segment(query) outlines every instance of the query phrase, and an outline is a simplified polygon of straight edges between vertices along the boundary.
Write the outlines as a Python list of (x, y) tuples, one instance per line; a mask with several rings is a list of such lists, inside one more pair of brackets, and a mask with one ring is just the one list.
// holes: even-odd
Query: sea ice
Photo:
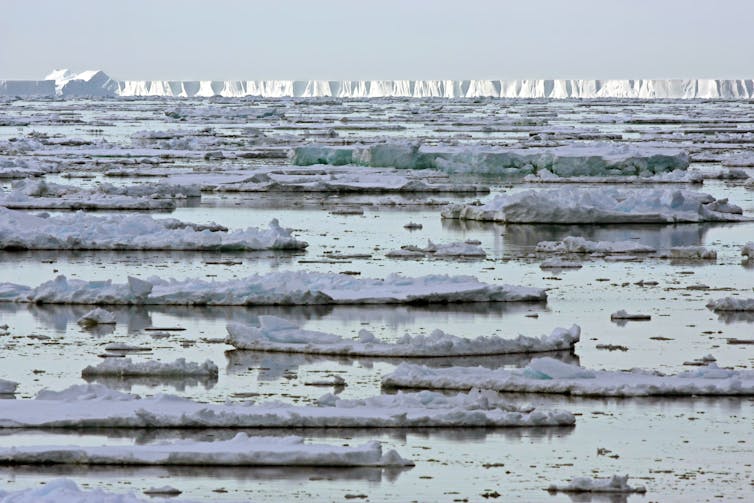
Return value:
[(627, 484), (628, 476), (621, 476), (615, 475), (607, 479), (597, 479), (586, 477), (578, 477), (573, 479), (570, 483), (564, 485), (552, 484), (546, 489), (551, 492), (565, 492), (582, 493), (586, 492), (603, 493), (645, 493), (647, 489), (643, 486), (631, 486)]
[(631, 397), (636, 396), (698, 396), (754, 395), (754, 370), (731, 370), (720, 368), (715, 363), (669, 376), (658, 372), (637, 369), (629, 371), (611, 371), (589, 370), (573, 364), (567, 364), (549, 357), (533, 359), (528, 366), (522, 369), (491, 369), (480, 367), (465, 367), (431, 368), (425, 366), (403, 363), (391, 373), (383, 376), (383, 385), (391, 387), (441, 389), (463, 389), (481, 388), (504, 392), (523, 392), (599, 396)]
[[(43, 485), (37, 488), (24, 489), (16, 491), (5, 491), (0, 488), (0, 502), (5, 503), (145, 503), (149, 501), (136, 496), (133, 492), (127, 493), (113, 493), (99, 489), (81, 490), (74, 481), (69, 479), (53, 479), (48, 481)], [(174, 499), (170, 502), (181, 503)]]
[(550, 190), (528, 190), (510, 195), (502, 193), (484, 205), (456, 205), (442, 210), (442, 217), (449, 219), (474, 220), (514, 223), (552, 223), (571, 224), (670, 223), (716, 221), (748, 221), (752, 219), (741, 214), (741, 209), (730, 204), (716, 205), (716, 199), (709, 194), (686, 190), (656, 189), (622, 189), (611, 187), (582, 189), (570, 187)]
[(111, 281), (95, 281), (69, 280), (63, 275), (35, 287), (0, 282), (0, 302), (25, 302), (43, 304), (94, 304), (179, 305), (303, 305), (326, 304), (388, 304), (480, 302), (527, 302), (546, 301), (547, 295), (544, 289), (504, 284), (496, 285), (484, 283), (471, 276), (430, 275), (413, 278), (392, 274), (383, 279), (357, 278), (348, 275), (300, 271), (284, 271), (257, 275), (224, 281), (207, 281), (200, 279), (166, 280), (155, 277), (145, 280), (129, 277), (127, 283), (118, 284)]
[(551, 258), (543, 261), (540, 265), (540, 269), (579, 269), (584, 266), (579, 262), (565, 260), (558, 258)]
[(7, 380), (0, 379), (0, 394), (11, 394), (15, 393), (19, 383)]
[(680, 246), (670, 248), (670, 257), (676, 259), (690, 259), (711, 260), (715, 260), (717, 257), (717, 252), (714, 250), (708, 249), (702, 246)]
[(179, 358), (172, 362), (147, 361), (143, 362), (134, 362), (129, 358), (109, 358), (94, 366), (87, 366), (82, 371), (82, 377), (105, 376), (128, 377), (168, 377), (201, 376), (218, 376), (218, 368), (212, 361), (208, 360), (201, 364), (194, 362), (188, 362), (183, 358)]
[(102, 308), (95, 308), (84, 315), (77, 320), (77, 323), (85, 327), (89, 327), (104, 324), (116, 324), (116, 320), (114, 314)]
[(87, 250), (185, 250), (220, 251), (286, 250), (300, 250), (306, 248), (307, 243), (293, 238), (291, 230), (281, 227), (276, 219), (271, 220), (268, 229), (250, 228), (229, 232), (213, 231), (213, 226), (202, 226), (173, 219), (156, 219), (148, 215), (129, 215), (99, 216), (80, 213), (51, 216), (37, 216), (0, 207), (0, 249), (64, 249)]
[(423, 248), (418, 246), (408, 245), (402, 246), (400, 250), (395, 250), (385, 253), (385, 257), (398, 258), (410, 258), (427, 256), (448, 258), (452, 257), (467, 258), (482, 258), (486, 257), (486, 253), (479, 245), (471, 244), (464, 242), (457, 242), (436, 244), (429, 239), (427, 246)]
[(568, 236), (561, 241), (542, 241), (536, 244), (536, 252), (561, 253), (577, 253), (581, 254), (604, 253), (614, 254), (619, 253), (653, 253), (657, 251), (653, 248), (633, 241), (601, 241), (597, 242), (588, 240), (582, 237)]
[(707, 303), (707, 307), (715, 311), (754, 311), (754, 298), (747, 298), (726, 297), (716, 300), (712, 300)]
[(454, 336), (437, 329), (429, 335), (405, 335), (394, 342), (385, 342), (363, 328), (355, 340), (344, 338), (335, 334), (304, 330), (289, 321), (272, 316), (258, 316), (258, 326), (235, 323), (228, 324), (226, 342), (239, 349), (264, 351), (357, 356), (410, 357), (470, 356), (555, 351), (572, 349), (580, 337), (580, 328), (574, 324), (570, 329), (556, 328), (549, 336), (531, 337), (520, 335), (516, 338), (504, 338), (497, 336), (482, 336), (472, 339)]
[(331, 394), (324, 395), (316, 405), (291, 405), (277, 401), (254, 404), (249, 402), (214, 404), (201, 403), (172, 395), (146, 397), (115, 391), (100, 384), (73, 385), (61, 391), (42, 390), (31, 400), (0, 400), (0, 428), (224, 428), (315, 428), (332, 427), (377, 428), (432, 427), (503, 427), (566, 426), (575, 424), (575, 415), (563, 410), (522, 407), (507, 402), (497, 392), (478, 390), (448, 396), (435, 392), (401, 393), (354, 400), (343, 400)]

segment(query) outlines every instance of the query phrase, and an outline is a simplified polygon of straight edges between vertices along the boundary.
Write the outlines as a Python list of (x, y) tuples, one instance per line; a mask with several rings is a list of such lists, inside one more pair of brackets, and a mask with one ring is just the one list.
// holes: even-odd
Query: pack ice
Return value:
[(245, 278), (222, 281), (207, 281), (199, 279), (166, 280), (155, 277), (145, 280), (129, 277), (127, 283), (119, 284), (109, 280), (99, 281), (70, 280), (61, 275), (36, 287), (0, 282), (0, 302), (26, 302), (42, 304), (84, 304), (179, 305), (301, 305), (324, 304), (398, 304), (423, 303), (546, 301), (547, 295), (544, 289), (504, 284), (496, 285), (484, 283), (471, 276), (430, 275), (413, 278), (392, 274), (383, 279), (357, 278), (342, 274), (299, 271), (284, 271), (250, 276)]
[(438, 329), (427, 335), (405, 335), (394, 342), (388, 342), (378, 339), (372, 332), (361, 329), (356, 340), (347, 339), (334, 334), (305, 330), (286, 320), (272, 316), (259, 316), (256, 326), (238, 323), (228, 323), (226, 342), (239, 349), (278, 352), (357, 356), (396, 357), (421, 357), (470, 356), (555, 351), (572, 349), (580, 337), (580, 328), (574, 324), (570, 329), (556, 328), (549, 336), (529, 337), (521, 335), (508, 339), (497, 336), (481, 336), (474, 339), (468, 339), (448, 334)]
[(719, 221), (739, 222), (753, 219), (744, 215), (740, 207), (728, 203), (727, 199), (716, 200), (712, 195), (696, 191), (664, 189), (627, 189), (608, 187), (582, 189), (570, 187), (550, 190), (528, 190), (511, 194), (500, 194), (484, 205), (455, 205), (442, 210), (442, 217), (448, 219), (474, 220), (510, 223), (612, 224), (633, 223), (673, 223)]
[(542, 357), (533, 360), (524, 369), (489, 369), (481, 367), (453, 367), (436, 369), (418, 365), (402, 363), (391, 373), (383, 376), (383, 385), (393, 387), (443, 389), (462, 389), (481, 388), (504, 392), (524, 392), (598, 396), (633, 397), (637, 396), (754, 395), (754, 370), (730, 370), (718, 367), (714, 362), (706, 366), (672, 375), (637, 369), (628, 372), (592, 370), (565, 363), (550, 357)]
[(291, 230), (281, 227), (275, 218), (270, 223), (268, 229), (250, 228), (229, 232), (213, 231), (220, 226), (203, 226), (172, 219), (156, 219), (147, 215), (135, 215), (95, 216), (83, 212), (53, 216), (35, 216), (23, 212), (0, 208), (0, 249), (57, 249), (80, 250), (185, 250), (221, 251), (290, 250), (299, 250), (307, 248), (307, 243), (293, 238)]
[(330, 394), (324, 395), (316, 405), (291, 405), (276, 401), (256, 404), (249, 402), (206, 404), (172, 395), (145, 397), (116, 391), (99, 384), (73, 385), (61, 391), (41, 390), (33, 400), (0, 400), (0, 428), (287, 428), (351, 427), (356, 428), (449, 427), (493, 427), (565, 426), (575, 424), (575, 415), (563, 410), (522, 407), (506, 401), (493, 391), (477, 390), (450, 396), (428, 391), (376, 396), (364, 399), (344, 400)]
[(335, 146), (311, 145), (296, 147), (292, 150), (291, 162), (296, 165), (328, 164), (335, 165), (354, 164), (373, 167), (394, 167), (400, 169), (433, 169), (453, 173), (467, 173), (518, 176), (535, 174), (543, 170), (558, 176), (644, 176), (686, 169), (689, 164), (688, 155), (682, 150), (652, 146), (640, 147), (606, 143), (587, 144), (577, 143), (555, 147), (511, 148), (476, 146), (427, 146), (416, 143), (379, 143), (370, 145)]
[(125, 446), (121, 445), (87, 446), (18, 446), (0, 449), (0, 465), (51, 465), (56, 464), (101, 465), (180, 466), (292, 466), (372, 467), (413, 466), (413, 462), (402, 458), (394, 449), (384, 452), (380, 443), (373, 441), (357, 446), (349, 446), (305, 443), (303, 438), (295, 436), (279, 437), (251, 437), (244, 433), (238, 433), (233, 439), (207, 442), (184, 440), (171, 442)]

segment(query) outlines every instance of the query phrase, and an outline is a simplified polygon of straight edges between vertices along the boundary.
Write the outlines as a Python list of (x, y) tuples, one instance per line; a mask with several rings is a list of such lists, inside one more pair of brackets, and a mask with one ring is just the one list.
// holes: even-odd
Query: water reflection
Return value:
[(130, 392), (133, 386), (143, 386), (151, 388), (162, 386), (171, 386), (177, 391), (182, 392), (186, 391), (186, 388), (201, 386), (206, 390), (212, 389), (218, 381), (218, 377), (214, 376), (198, 377), (194, 376), (174, 377), (118, 377), (93, 376), (83, 376), (82, 378), (88, 383), (98, 383), (107, 386), (108, 388)]

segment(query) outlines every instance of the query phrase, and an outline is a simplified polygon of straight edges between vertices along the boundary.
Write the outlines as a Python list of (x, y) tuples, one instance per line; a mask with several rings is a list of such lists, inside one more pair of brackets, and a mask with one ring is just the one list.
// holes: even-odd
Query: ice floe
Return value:
[(591, 241), (582, 237), (568, 236), (561, 241), (542, 241), (536, 244), (536, 252), (561, 253), (575, 253), (582, 254), (605, 253), (613, 254), (620, 253), (653, 253), (657, 251), (653, 248), (633, 241)]
[(613, 475), (612, 477), (604, 479), (598, 479), (587, 477), (578, 477), (566, 484), (552, 484), (546, 489), (551, 492), (593, 493), (645, 493), (647, 489), (643, 486), (630, 486), (628, 483), (628, 476)]
[(127, 377), (151, 377), (218, 376), (218, 367), (212, 361), (208, 360), (201, 364), (194, 362), (188, 362), (183, 358), (179, 358), (172, 362), (147, 361), (141, 362), (134, 362), (129, 358), (117, 359), (109, 358), (94, 366), (87, 366), (82, 371), (82, 377), (104, 376)]
[(624, 320), (645, 321), (650, 320), (651, 316), (646, 314), (634, 313), (630, 313), (625, 310), (621, 309), (611, 314), (611, 320)]
[(174, 219), (156, 219), (148, 215), (127, 215), (99, 216), (80, 213), (51, 216), (43, 215), (37, 216), (0, 207), (0, 249), (63, 249), (86, 250), (189, 250), (222, 251), (287, 250), (300, 250), (306, 248), (307, 243), (293, 238), (291, 230), (281, 227), (275, 218), (270, 223), (268, 229), (250, 228), (230, 232), (212, 231), (219, 227), (197, 225)]
[(670, 248), (670, 258), (679, 259), (715, 260), (717, 257), (717, 251), (701, 246), (679, 246)]
[(695, 171), (677, 169), (673, 171), (647, 176), (625, 175), (599, 176), (559, 176), (546, 169), (542, 169), (535, 174), (526, 175), (523, 179), (524, 182), (531, 183), (550, 183), (573, 184), (646, 184), (701, 184), (704, 180), (703, 174)]
[(565, 410), (523, 407), (510, 403), (493, 391), (475, 390), (450, 396), (435, 392), (402, 393), (352, 400), (343, 400), (331, 394), (324, 395), (316, 405), (291, 405), (277, 401), (254, 404), (250, 402), (215, 404), (202, 403), (171, 395), (143, 397), (113, 390), (100, 384), (74, 385), (61, 391), (41, 390), (33, 400), (0, 400), (0, 428), (194, 428), (198, 427), (277, 428), (313, 428), (336, 427), (381, 428), (426, 427), (499, 427), (566, 426), (575, 424), (575, 415)]
[(111, 325), (116, 324), (116, 320), (114, 314), (102, 308), (95, 308), (78, 319), (77, 322), (80, 326), (88, 327), (105, 324)]
[(299, 271), (284, 271), (257, 275), (224, 281), (207, 281), (200, 279), (166, 280), (155, 277), (145, 280), (129, 277), (127, 282), (69, 280), (61, 275), (36, 287), (0, 282), (0, 302), (25, 302), (43, 304), (101, 304), (174, 305), (303, 305), (326, 304), (372, 304), (545, 301), (547, 297), (545, 289), (503, 284), (486, 284), (471, 276), (430, 275), (413, 278), (392, 273), (384, 279), (358, 278), (343, 274)]
[(707, 303), (707, 307), (715, 311), (754, 311), (754, 298), (725, 297), (717, 300), (712, 300)]
[(489, 221), (511, 223), (612, 224), (629, 223), (671, 223), (717, 221), (749, 221), (753, 218), (742, 215), (742, 208), (728, 204), (727, 199), (718, 201), (711, 195), (697, 191), (664, 189), (623, 189), (611, 187), (582, 189), (570, 187), (550, 190), (528, 190), (512, 194), (500, 194), (484, 205), (456, 205), (442, 210), (442, 218), (453, 219)]
[(568, 364), (549, 357), (533, 359), (524, 369), (491, 369), (480, 367), (465, 367), (431, 368), (425, 366), (403, 363), (391, 373), (383, 376), (383, 385), (390, 387), (441, 389), (463, 389), (481, 388), (504, 392), (524, 392), (598, 396), (630, 397), (635, 396), (693, 396), (754, 395), (754, 370), (730, 370), (719, 367), (714, 363), (707, 366), (670, 375), (644, 370), (616, 371), (591, 370), (572, 364)]
[(400, 250), (395, 250), (384, 253), (386, 257), (395, 258), (420, 258), (425, 256), (451, 258), (451, 257), (468, 258), (482, 258), (486, 257), (486, 253), (479, 245), (463, 242), (442, 243), (437, 244), (428, 239), (427, 246), (423, 248), (418, 246), (408, 245), (402, 246)]
[[(127, 493), (116, 493), (105, 491), (101, 489), (80, 489), (74, 481), (69, 479), (51, 479), (40, 487), (11, 491), (0, 490), (0, 502), (5, 503), (146, 503), (148, 500), (136, 496), (133, 492)], [(179, 503), (179, 500), (171, 500), (172, 502)]]
[(413, 462), (403, 458), (394, 450), (383, 451), (381, 444), (375, 440), (356, 446), (317, 444), (306, 443), (302, 437), (293, 436), (281, 437), (254, 437), (240, 432), (231, 440), (205, 441), (182, 440), (170, 442), (134, 445), (72, 446), (57, 445), (53, 446), (29, 445), (0, 448), (0, 465), (51, 465), (56, 464), (101, 465), (180, 466), (320, 466), (343, 467), (371, 466), (375, 467), (412, 466)]
[(515, 176), (534, 174), (542, 170), (560, 176), (606, 176), (611, 175), (634, 176), (647, 176), (677, 169), (686, 169), (689, 164), (688, 155), (681, 150), (654, 146), (639, 147), (627, 145), (604, 143), (589, 144), (577, 143), (554, 147), (520, 148), (510, 148), (475, 146), (427, 146), (416, 143), (381, 143), (369, 145), (339, 146), (313, 145), (294, 147), (290, 162), (296, 165), (328, 164), (335, 165), (357, 164), (373, 167), (394, 167), (400, 169), (434, 169), (452, 173), (468, 173)]
[(579, 269), (583, 267), (583, 266), (580, 262), (564, 260), (560, 258), (551, 258), (543, 261), (540, 265), (540, 269)]
[(556, 351), (572, 349), (580, 337), (580, 328), (575, 324), (570, 329), (556, 328), (549, 336), (531, 337), (520, 335), (516, 338), (505, 338), (497, 336), (482, 336), (471, 339), (451, 335), (437, 329), (429, 335), (405, 335), (393, 342), (387, 342), (378, 338), (372, 333), (362, 328), (357, 339), (347, 339), (335, 334), (305, 330), (286, 320), (272, 316), (258, 316), (258, 326), (231, 322), (227, 327), (228, 335), (225, 341), (238, 349), (279, 352), (360, 356), (393, 357), (422, 357), (467, 356)]

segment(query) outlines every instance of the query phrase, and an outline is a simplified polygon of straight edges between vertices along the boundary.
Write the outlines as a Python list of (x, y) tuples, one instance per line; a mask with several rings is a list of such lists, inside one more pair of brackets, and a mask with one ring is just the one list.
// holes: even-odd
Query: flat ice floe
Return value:
[(716, 200), (712, 195), (696, 191), (664, 189), (623, 189), (611, 187), (591, 188), (569, 188), (548, 190), (529, 190), (512, 194), (500, 194), (484, 205), (455, 205), (442, 211), (442, 218), (453, 219), (489, 221), (511, 223), (559, 223), (563, 224), (644, 223), (672, 223), (718, 221), (751, 221), (751, 217), (744, 216), (740, 207), (728, 203), (727, 199)]
[(469, 339), (448, 334), (438, 329), (427, 335), (405, 335), (394, 342), (385, 342), (363, 328), (356, 339), (347, 339), (335, 334), (305, 330), (286, 320), (272, 316), (258, 316), (258, 327), (239, 323), (228, 323), (226, 342), (239, 349), (274, 352), (383, 357), (423, 357), (468, 356), (557, 351), (572, 349), (580, 337), (580, 329), (576, 324), (569, 329), (557, 328), (548, 336), (534, 337), (520, 336), (508, 339), (497, 336), (485, 336)]
[(598, 396), (630, 397), (637, 396), (695, 396), (754, 395), (754, 370), (731, 370), (720, 368), (715, 363), (669, 376), (657, 372), (637, 369), (630, 371), (611, 371), (589, 370), (573, 364), (568, 364), (549, 357), (533, 359), (528, 366), (522, 369), (489, 369), (481, 367), (465, 367), (431, 368), (425, 366), (403, 363), (390, 374), (383, 376), (383, 385), (391, 387), (439, 389), (463, 389), (481, 388), (504, 392), (522, 392)]
[(631, 254), (640, 253), (653, 253), (657, 251), (653, 248), (633, 241), (601, 241), (597, 242), (588, 240), (582, 237), (568, 236), (561, 241), (542, 241), (536, 244), (536, 252), (585, 254), (602, 253), (606, 254), (627, 253)]
[(531, 183), (589, 184), (629, 184), (633, 185), (652, 184), (702, 184), (705, 178), (703, 174), (698, 172), (680, 169), (663, 173), (646, 176), (626, 175), (596, 176), (559, 176), (546, 169), (542, 169), (535, 174), (526, 175), (523, 179), (524, 182)]
[(681, 259), (715, 260), (717, 258), (717, 254), (716, 250), (708, 249), (702, 246), (680, 246), (678, 247), (672, 247), (669, 254), (670, 258)]
[(754, 298), (747, 298), (726, 297), (716, 300), (712, 300), (707, 303), (707, 307), (715, 311), (754, 311)]
[(255, 275), (244, 278), (225, 281), (206, 281), (201, 279), (167, 280), (155, 277), (145, 280), (129, 277), (127, 282), (69, 280), (61, 275), (36, 287), (0, 282), (0, 302), (23, 302), (43, 304), (156, 305), (303, 305), (326, 304), (383, 304), (546, 301), (547, 295), (544, 289), (504, 284), (500, 285), (484, 283), (471, 276), (430, 275), (413, 278), (392, 274), (383, 279), (359, 278), (341, 274), (298, 271), (287, 271)]
[(296, 165), (330, 164), (335, 165), (355, 164), (373, 167), (394, 167), (400, 169), (434, 169), (452, 173), (468, 173), (519, 176), (538, 173), (543, 170), (558, 176), (646, 176), (689, 167), (688, 155), (682, 150), (652, 146), (634, 146), (605, 143), (584, 144), (578, 143), (555, 147), (515, 148), (475, 146), (427, 146), (416, 143), (381, 143), (370, 145), (336, 146), (314, 145), (294, 147), (290, 161)]
[(151, 398), (115, 391), (101, 385), (74, 385), (61, 391), (42, 391), (32, 400), (0, 400), (0, 428), (233, 428), (315, 428), (338, 427), (371, 428), (445, 427), (501, 427), (566, 426), (575, 424), (575, 415), (565, 410), (522, 407), (508, 402), (495, 392), (479, 390), (448, 396), (435, 392), (401, 393), (354, 400), (342, 400), (331, 394), (324, 395), (316, 405), (292, 405), (279, 402), (206, 404), (171, 395), (159, 395)]
[(208, 442), (184, 440), (161, 443), (134, 445), (74, 446), (17, 446), (9, 448), (0, 448), (0, 465), (51, 465), (55, 464), (141, 466), (288, 466), (377, 467), (413, 466), (413, 462), (402, 458), (394, 449), (384, 452), (380, 443), (374, 440), (359, 446), (349, 446), (305, 443), (303, 438), (295, 436), (281, 437), (251, 437), (244, 433), (238, 433), (233, 439)]
[(208, 360), (201, 364), (194, 362), (188, 362), (183, 358), (179, 358), (173, 362), (162, 362), (156, 361), (134, 362), (129, 358), (117, 359), (109, 358), (94, 366), (87, 366), (82, 371), (82, 377), (104, 376), (109, 377), (207, 377), (218, 375), (218, 367), (212, 361)]
[(282, 228), (274, 218), (267, 229), (250, 228), (230, 232), (214, 231), (215, 226), (202, 226), (173, 219), (156, 219), (148, 215), (100, 216), (79, 213), (54, 216), (37, 216), (0, 207), (0, 249), (132, 250), (161, 250), (240, 251), (273, 250), (299, 250), (307, 248), (307, 243), (293, 238), (291, 229)]
[(596, 479), (588, 477), (577, 477), (567, 484), (552, 484), (546, 489), (551, 492), (594, 493), (645, 493), (647, 489), (643, 486), (632, 486), (628, 485), (628, 476), (621, 476), (615, 475), (607, 479)]
[[(127, 493), (113, 493), (99, 489), (83, 490), (71, 479), (54, 479), (48, 481), (40, 487), (13, 491), (0, 490), (0, 502), (5, 503), (144, 503), (151, 501), (136, 496), (133, 492)], [(180, 500), (171, 499), (171, 502), (180, 503)]]
[(408, 245), (402, 246), (401, 249), (386, 252), (385, 256), (391, 258), (406, 258), (437, 257), (450, 258), (454, 257), (463, 258), (482, 258), (486, 257), (486, 253), (479, 245), (463, 242), (442, 243), (437, 244), (429, 240), (427, 246), (423, 248), (418, 246)]

